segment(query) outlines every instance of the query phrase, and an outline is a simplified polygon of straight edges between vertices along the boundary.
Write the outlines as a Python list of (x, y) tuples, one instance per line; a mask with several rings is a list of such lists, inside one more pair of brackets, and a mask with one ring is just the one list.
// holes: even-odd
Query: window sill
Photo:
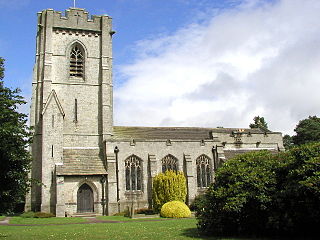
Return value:
[(206, 192), (209, 188), (210, 187), (197, 187), (198, 192), (202, 193)]
[(139, 196), (143, 194), (142, 190), (126, 190), (125, 193), (126, 196), (134, 196), (132, 195), (136, 196)]
[(69, 76), (69, 81), (72, 82), (85, 82), (84, 79), (84, 77), (79, 77)]

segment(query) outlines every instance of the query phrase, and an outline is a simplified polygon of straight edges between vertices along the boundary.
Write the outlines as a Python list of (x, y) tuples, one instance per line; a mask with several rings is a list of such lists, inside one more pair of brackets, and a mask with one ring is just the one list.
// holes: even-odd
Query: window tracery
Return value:
[(211, 161), (210, 158), (205, 155), (201, 155), (196, 159), (197, 173), (197, 186), (201, 188), (204, 188), (209, 187), (209, 186), (212, 181), (211, 169), (210, 162)]
[(125, 160), (125, 166), (126, 186), (126, 190), (129, 191), (142, 190), (142, 160), (136, 156), (134, 155), (132, 155)]
[(162, 171), (163, 173), (168, 170), (176, 171), (178, 170), (177, 167), (178, 159), (173, 156), (169, 154), (170, 155), (165, 156), (162, 160)]
[(70, 76), (73, 77), (78, 77), (83, 78), (84, 72), (84, 54), (82, 49), (80, 45), (79, 44), (75, 44), (70, 53)]

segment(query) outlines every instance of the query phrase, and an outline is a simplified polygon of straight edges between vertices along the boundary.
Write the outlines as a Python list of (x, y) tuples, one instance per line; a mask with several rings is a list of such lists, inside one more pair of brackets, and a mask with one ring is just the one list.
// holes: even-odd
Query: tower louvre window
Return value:
[(84, 56), (82, 48), (77, 44), (72, 48), (70, 55), (70, 76), (73, 77), (78, 77), (83, 78), (84, 72)]

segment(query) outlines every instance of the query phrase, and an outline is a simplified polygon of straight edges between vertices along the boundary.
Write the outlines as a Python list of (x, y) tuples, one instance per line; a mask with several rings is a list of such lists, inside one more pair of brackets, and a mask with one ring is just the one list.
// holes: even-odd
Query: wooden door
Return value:
[(88, 212), (93, 212), (94, 210), (93, 192), (91, 188), (88, 184), (84, 184), (80, 186), (80, 187), (77, 194), (77, 210), (79, 213)]

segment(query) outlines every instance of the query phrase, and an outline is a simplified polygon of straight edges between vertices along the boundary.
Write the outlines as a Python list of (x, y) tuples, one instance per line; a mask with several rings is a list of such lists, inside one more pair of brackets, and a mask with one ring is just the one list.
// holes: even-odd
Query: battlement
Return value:
[(80, 8), (70, 8), (66, 10), (64, 16), (61, 11), (55, 11), (52, 9), (47, 9), (42, 11), (38, 13), (38, 24), (41, 25), (46, 24), (46, 26), (50, 26), (54, 28), (65, 29), (73, 29), (80, 30), (95, 31), (100, 32), (104, 26), (108, 25), (111, 31), (111, 22), (112, 20), (110, 16), (105, 16), (92, 15), (90, 16), (88, 12), (84, 9)]

